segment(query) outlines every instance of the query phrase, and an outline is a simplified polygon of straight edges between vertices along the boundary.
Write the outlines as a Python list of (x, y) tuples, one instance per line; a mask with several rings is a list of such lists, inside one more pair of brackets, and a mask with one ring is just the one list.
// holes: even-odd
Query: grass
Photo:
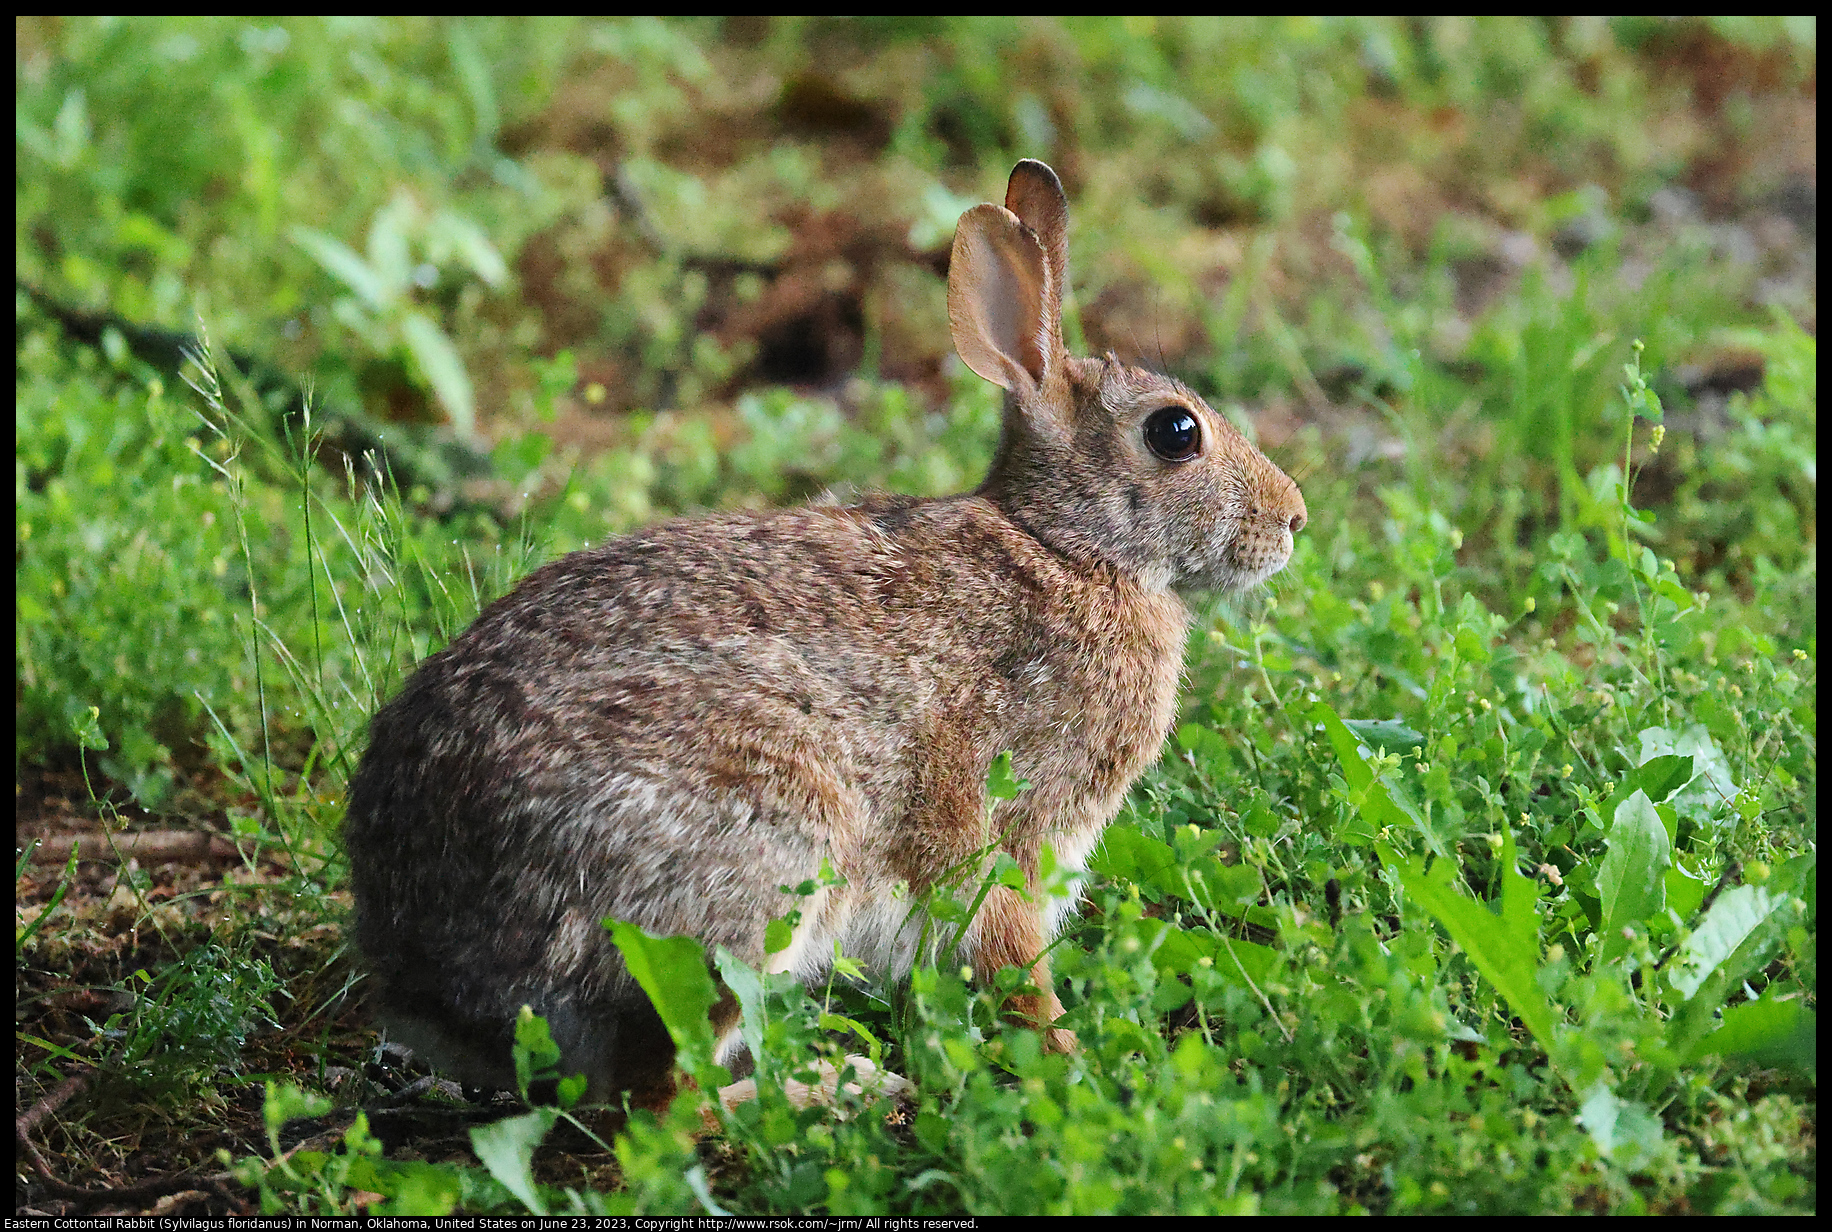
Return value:
[[(1813, 27), (1776, 22), (878, 22), (26, 23), (19, 46), (19, 275), (67, 306), (116, 314), (90, 335), (22, 293), (16, 311), (17, 748), (22, 838), (75, 827), (101, 847), (176, 823), (233, 841), (229, 866), (19, 862), (20, 1091), (88, 1078), (37, 1122), (58, 1173), (115, 1179), (215, 1168), (222, 1211), (782, 1213), (1812, 1212), (1816, 1205), (1816, 353), (1813, 292), (1781, 240), (1747, 257), (1789, 183), (1781, 117), (1812, 95)], [(934, 253), (962, 204), (993, 195), (1016, 155), (1050, 156), (1072, 186), (1077, 262), (1071, 330), (1163, 365), (1269, 439), (1312, 511), (1291, 564), (1259, 597), (1201, 609), (1178, 729), (1097, 853), (1084, 909), (1051, 956), (1081, 1054), (1048, 1057), (945, 961), (889, 987), (865, 973), (810, 990), (723, 966), (744, 1002), (762, 1095), (705, 1133), (696, 1091), (659, 1117), (518, 1104), (406, 1153), (341, 933), (348, 907), (336, 826), (367, 718), (410, 669), (540, 561), (663, 515), (800, 500), (829, 487), (944, 493), (976, 483), (997, 432), (997, 392), (948, 364)], [(911, 1108), (795, 1111), (780, 1085), (817, 1055), (865, 1052), (919, 1084)], [(707, 1088), (700, 954), (626, 936), (660, 975), (651, 991)], [(198, 306), (222, 342), (181, 372), (157, 358), (132, 326), (190, 329)], [(22, 1171), (21, 1210), (75, 1200)], [(522, 1037), (531, 1075), (553, 1063), (532, 1023)], [(615, 140), (577, 136), (602, 107)]]

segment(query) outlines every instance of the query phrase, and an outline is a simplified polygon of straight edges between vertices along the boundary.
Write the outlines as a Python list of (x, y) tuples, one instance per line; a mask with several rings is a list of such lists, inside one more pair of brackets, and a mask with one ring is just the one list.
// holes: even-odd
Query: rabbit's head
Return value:
[(1245, 589), (1283, 568), (1308, 514), (1297, 485), (1194, 393), (1172, 379), (1107, 357), (1081, 360), (1068, 355), (1061, 339), (1061, 299), (1067, 279), (1067, 205), (1058, 177), (1040, 161), (1024, 160), (1012, 172), (1004, 207), (985, 203), (965, 212), (958, 225), (951, 255), (948, 302), (953, 341), (969, 368), (1008, 391), (999, 451), (981, 493), (1046, 546), (1076, 561), (1119, 569), (1150, 589)]

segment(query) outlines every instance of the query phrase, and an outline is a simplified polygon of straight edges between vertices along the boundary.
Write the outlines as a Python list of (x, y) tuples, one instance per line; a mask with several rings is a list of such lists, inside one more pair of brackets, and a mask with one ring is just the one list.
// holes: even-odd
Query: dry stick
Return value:
[[(57, 1177), (30, 1135), (39, 1124), (88, 1085), (89, 1074), (79, 1074), (61, 1083), (16, 1120), (16, 1141), (45, 1186), (54, 1196), (86, 1204), (109, 1201), (126, 1202), (158, 1197), (206, 1186), (230, 1196), (227, 1186), (235, 1180), (232, 1172), (224, 1171), (208, 1174), (190, 1171), (150, 1179), (133, 1185), (100, 1190), (90, 1190), (70, 1185)], [(276, 1162), (284, 1161), (300, 1150), (325, 1146), (342, 1135), (343, 1130), (335, 1129), (302, 1141), (281, 1155)]]
[(89, 1075), (85, 1073), (68, 1078), (37, 1101), (34, 1106), (16, 1119), (16, 1132), (23, 1141), (47, 1117), (87, 1086)]
[(129, 1201), (177, 1192), (203, 1185), (218, 1185), (233, 1179), (229, 1172), (206, 1175), (190, 1172), (153, 1179), (131, 1186), (102, 1190), (89, 1190), (68, 1184), (57, 1177), (31, 1137), (32, 1131), (58, 1108), (88, 1086), (89, 1074), (79, 1074), (66, 1080), (42, 1098), (30, 1109), (16, 1119), (16, 1141), (44, 1185), (54, 1196), (86, 1204), (107, 1201)]
[(97, 845), (94, 834), (62, 834), (45, 837), (33, 857), (33, 863), (60, 864), (67, 860), (71, 850), (80, 844), (84, 850), (80, 858), (83, 862), (113, 862), (116, 857), (137, 859), (145, 863), (181, 862), (186, 863), (224, 862), (236, 860), (239, 854), (235, 846), (224, 838), (199, 831), (160, 830), (116, 834), (114, 851), (90, 851)]
[(193, 1171), (153, 1178), (134, 1185), (102, 1190), (88, 1190), (67, 1184), (54, 1175), (34, 1144), (23, 1136), (19, 1141), (40, 1177), (41, 1182), (55, 1196), (87, 1205), (104, 1202), (130, 1202), (153, 1198), (206, 1186), (220, 1190), (235, 1179), (231, 1171), (204, 1174)]

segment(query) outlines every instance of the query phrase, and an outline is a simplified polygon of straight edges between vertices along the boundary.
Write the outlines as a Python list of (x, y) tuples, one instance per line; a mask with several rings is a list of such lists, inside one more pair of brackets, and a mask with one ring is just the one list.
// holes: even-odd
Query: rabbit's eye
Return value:
[(1182, 462), (1191, 459), (1201, 450), (1201, 429), (1196, 417), (1185, 407), (1167, 406), (1153, 412), (1144, 425), (1144, 440), (1150, 450), (1165, 461)]

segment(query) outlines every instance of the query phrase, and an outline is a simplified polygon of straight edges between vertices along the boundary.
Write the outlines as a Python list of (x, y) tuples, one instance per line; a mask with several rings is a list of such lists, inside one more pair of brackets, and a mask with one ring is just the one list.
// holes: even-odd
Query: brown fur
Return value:
[[(1058, 329), (1066, 259), (1066, 206), (1052, 172), (1028, 161), (1014, 171), (1009, 209), (975, 206), (957, 232), (949, 299), (957, 346), (971, 367), (1009, 389), (1003, 435), (988, 479), (977, 492), (930, 502), (896, 498), (668, 522), (539, 568), (418, 671), (375, 719), (346, 817), (360, 945), (376, 978), (382, 1015), (408, 1043), (472, 1082), (506, 1081), (510, 1026), (524, 1002), (547, 1017), (568, 1067), (588, 1073), (595, 1094), (664, 1092), (672, 1046), (600, 922), (627, 919), (656, 934), (688, 934), (762, 965), (764, 927), (797, 903), (778, 889), (814, 877), (824, 856), (847, 881), (805, 904), (802, 933), (786, 957), (805, 979), (819, 973), (840, 937), (875, 961), (907, 965), (912, 934), (891, 891), (901, 881), (919, 893), (998, 838), (1035, 885), (1042, 843), (1083, 861), (1171, 726), (1188, 618), (1177, 588), (1252, 586), (1283, 565), (1306, 512), (1295, 485), (1186, 388), (1112, 359), (1070, 359)], [(1015, 998), (1011, 1012), (1044, 1028), (1062, 1013), (1041, 954), (1052, 926), (1038, 897), (1000, 888), (989, 894), (966, 940), (977, 973), (1028, 968), (1041, 993)], [(1163, 462), (1145, 446), (1142, 425), (1166, 404), (1188, 409), (1202, 424), (1202, 452), (1186, 463)], [(983, 781), (1002, 750), (1031, 788), (987, 814)], [(1073, 1035), (1054, 1029), (1048, 1043), (1072, 1048)]]

